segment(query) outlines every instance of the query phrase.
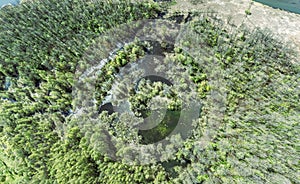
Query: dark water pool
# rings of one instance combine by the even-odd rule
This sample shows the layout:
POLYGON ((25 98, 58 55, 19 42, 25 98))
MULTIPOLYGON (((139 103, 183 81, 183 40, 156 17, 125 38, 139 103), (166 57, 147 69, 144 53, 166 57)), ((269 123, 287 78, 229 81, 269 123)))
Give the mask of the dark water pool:
POLYGON ((288 11, 293 12, 299 14, 300 14, 300 0, 256 0, 254 1, 262 3, 264 4, 275 8, 279 8, 288 11))

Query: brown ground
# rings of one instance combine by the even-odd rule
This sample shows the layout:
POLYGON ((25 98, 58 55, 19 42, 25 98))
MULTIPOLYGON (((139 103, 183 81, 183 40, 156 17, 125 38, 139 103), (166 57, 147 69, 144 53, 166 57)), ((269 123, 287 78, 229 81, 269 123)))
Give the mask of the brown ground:
POLYGON ((247 27, 252 28, 258 27, 270 29, 278 38, 296 47, 297 50, 300 54, 300 15, 298 14, 288 12, 277 9, 254 2, 250 0, 193 0, 198 1, 197 6, 190 3, 192 0, 177 0, 177 4, 172 7, 172 11, 181 11, 186 12, 196 10, 212 10, 218 13, 219 17, 227 22, 227 20, 231 20, 230 22, 237 26, 240 26, 244 23, 247 27), (245 10, 250 10, 251 15, 246 15, 245 10))

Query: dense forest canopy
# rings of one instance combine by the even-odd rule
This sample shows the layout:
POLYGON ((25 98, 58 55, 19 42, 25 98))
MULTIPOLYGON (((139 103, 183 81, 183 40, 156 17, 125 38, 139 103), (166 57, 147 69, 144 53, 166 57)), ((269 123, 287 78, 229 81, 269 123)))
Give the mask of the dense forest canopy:
MULTIPOLYGON (((236 29, 225 24, 213 14, 194 11, 189 13, 171 12, 169 6, 175 2, 131 1, 38 0, 14 6, 8 6, 0 10, 0 183, 7 183, 265 183, 299 183, 299 152, 298 148, 300 124, 300 66, 294 50, 273 37, 271 33, 265 30, 250 30, 243 28, 236 29), (135 38, 129 43, 119 39, 128 34, 130 30, 119 29, 125 24, 125 28, 143 29, 140 25, 145 25, 154 20, 170 21, 170 27, 161 27, 161 31, 154 34, 162 37, 154 41, 135 38), (74 90, 93 84, 92 92, 85 89, 76 95, 91 95, 95 112, 76 115, 83 103, 74 98, 74 90), (143 131, 139 125, 148 117, 149 122, 153 121, 153 102, 165 104, 166 113, 162 116, 158 113, 157 118, 162 120, 158 126, 143 131), (143 68, 143 61, 148 61, 158 64, 152 71, 162 71, 167 78, 140 77, 139 69, 143 68), (78 82, 78 68, 88 70, 92 61, 98 65, 102 58, 107 60, 91 78, 78 82), (179 30, 174 43, 163 42, 172 38, 175 28, 179 30), (135 83, 130 83, 122 74, 127 72, 130 77, 136 77, 135 83), (107 43, 124 43, 110 51, 107 43), (193 106, 193 116, 184 111, 187 102, 187 107, 193 106), (173 132, 189 129, 189 134, 183 139, 183 134, 173 132), (166 147, 154 143, 164 140, 169 135, 166 147), (118 102, 125 102, 129 104, 125 110, 118 102), (147 149, 140 151, 136 145, 143 145, 147 149), (179 117, 186 126, 178 126, 179 117), (151 160, 146 164, 139 161, 151 160), (151 20, 142 23, 137 20, 151 20), (106 101, 116 98, 112 103, 106 101), (188 104, 192 98, 195 103, 188 104), (158 56, 149 59, 152 54, 158 56)), ((143 34, 152 32, 145 28, 143 34)))

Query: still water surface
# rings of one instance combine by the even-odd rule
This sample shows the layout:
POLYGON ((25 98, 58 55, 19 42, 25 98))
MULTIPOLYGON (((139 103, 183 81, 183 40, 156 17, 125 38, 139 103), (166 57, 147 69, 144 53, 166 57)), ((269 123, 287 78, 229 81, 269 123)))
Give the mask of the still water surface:
POLYGON ((2 7, 4 5, 9 4, 9 3, 14 5, 19 3, 20 0, 0 0, 0 7, 2 7))
POLYGON ((299 14, 300 14, 300 0, 256 0, 254 1, 259 2, 270 6, 275 8, 279 8, 287 11, 293 12, 299 14))

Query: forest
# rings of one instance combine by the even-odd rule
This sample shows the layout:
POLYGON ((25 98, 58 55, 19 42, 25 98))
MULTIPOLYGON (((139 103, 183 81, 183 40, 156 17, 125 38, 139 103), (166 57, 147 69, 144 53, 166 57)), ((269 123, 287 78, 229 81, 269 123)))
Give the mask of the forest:
POLYGON ((35 0, 0 9, 0 183, 89 183, 93 184, 154 183, 299 183, 300 77, 299 55, 292 46, 288 45, 280 40, 268 30, 232 27, 221 20, 212 12, 195 11, 187 12, 171 12, 170 7, 177 1, 85 0, 35 0))

